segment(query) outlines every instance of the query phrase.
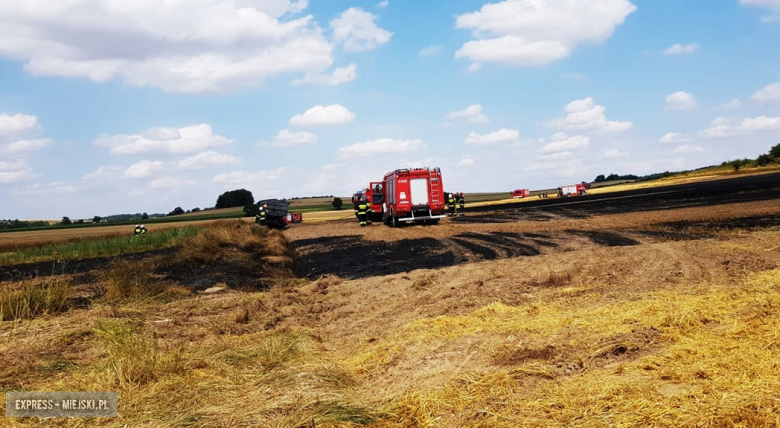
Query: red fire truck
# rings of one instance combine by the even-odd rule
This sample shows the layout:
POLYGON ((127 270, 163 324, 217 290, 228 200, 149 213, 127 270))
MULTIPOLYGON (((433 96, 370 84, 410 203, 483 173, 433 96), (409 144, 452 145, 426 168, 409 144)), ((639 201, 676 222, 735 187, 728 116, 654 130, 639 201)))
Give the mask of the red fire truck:
POLYGON ((525 198, 530 196, 530 192, 529 189, 516 189, 511 192, 511 197, 514 198, 525 198))
POLYGON ((577 195, 585 195, 588 191, 588 187, 587 183, 583 181, 584 182, 572 185, 562 186, 558 188, 558 197, 567 197, 577 195))
POLYGON ((395 227, 402 222, 417 221, 427 224, 437 224, 441 218, 446 217, 445 211, 446 203, 444 195, 441 171, 438 167, 427 168, 399 169, 389 172, 385 175, 382 183, 376 183, 381 184, 384 192, 381 208, 383 215, 383 223, 395 227))

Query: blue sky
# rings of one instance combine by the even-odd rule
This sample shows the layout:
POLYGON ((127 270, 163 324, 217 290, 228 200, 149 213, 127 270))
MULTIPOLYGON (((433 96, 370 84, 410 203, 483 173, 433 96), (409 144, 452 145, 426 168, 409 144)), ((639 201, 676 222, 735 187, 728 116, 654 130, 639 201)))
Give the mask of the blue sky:
POLYGON ((595 178, 600 173, 640 174, 701 167, 736 158, 754 157, 780 142, 780 0, 506 0, 502 1, 216 0, 74 0, 67 2, 29 0, 0 3, 0 218, 41 219, 80 218, 129 212, 157 212, 213 206, 219 193, 240 188, 250 189, 257 198, 333 195, 347 196, 392 169, 409 166, 441 166, 447 190, 478 192, 549 188, 595 178))

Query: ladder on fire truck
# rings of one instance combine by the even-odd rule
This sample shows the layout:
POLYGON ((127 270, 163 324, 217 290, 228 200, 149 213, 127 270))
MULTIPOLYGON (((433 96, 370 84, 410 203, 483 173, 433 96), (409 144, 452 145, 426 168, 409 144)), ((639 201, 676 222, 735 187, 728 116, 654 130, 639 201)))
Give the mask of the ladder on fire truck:
POLYGON ((434 172, 432 171, 428 171, 432 176, 430 180, 430 186, 431 202, 440 202, 439 197, 439 180, 438 176, 433 176, 434 172))

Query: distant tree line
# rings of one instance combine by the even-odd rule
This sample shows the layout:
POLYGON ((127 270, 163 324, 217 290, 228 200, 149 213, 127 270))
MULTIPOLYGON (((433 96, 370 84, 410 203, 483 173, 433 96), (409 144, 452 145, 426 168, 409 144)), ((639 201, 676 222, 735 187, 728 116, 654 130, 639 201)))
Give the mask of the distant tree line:
POLYGON ((44 221, 21 221, 17 219, 13 220, 9 219, 7 220, 0 220, 0 229, 14 229, 32 227, 48 226, 50 222, 44 221))
POLYGON ((780 164, 780 143, 771 147, 767 153, 759 155, 756 159, 750 159, 746 158, 723 162, 721 166, 731 167, 736 171, 742 168, 749 167, 764 167, 766 166, 780 164))
POLYGON ((605 181, 626 180, 636 180, 640 179, 640 177, 632 174, 620 175, 614 173, 605 177, 605 175, 599 175, 595 178, 594 183, 600 183, 605 181))

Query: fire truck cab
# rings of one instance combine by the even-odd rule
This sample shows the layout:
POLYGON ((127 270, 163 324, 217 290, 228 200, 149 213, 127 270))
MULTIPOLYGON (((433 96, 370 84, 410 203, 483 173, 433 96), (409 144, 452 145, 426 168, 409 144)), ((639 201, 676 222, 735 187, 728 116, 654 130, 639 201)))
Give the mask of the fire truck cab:
POLYGON ((522 198, 529 197, 530 193, 529 189, 518 189, 514 190, 510 193, 512 198, 522 198))

